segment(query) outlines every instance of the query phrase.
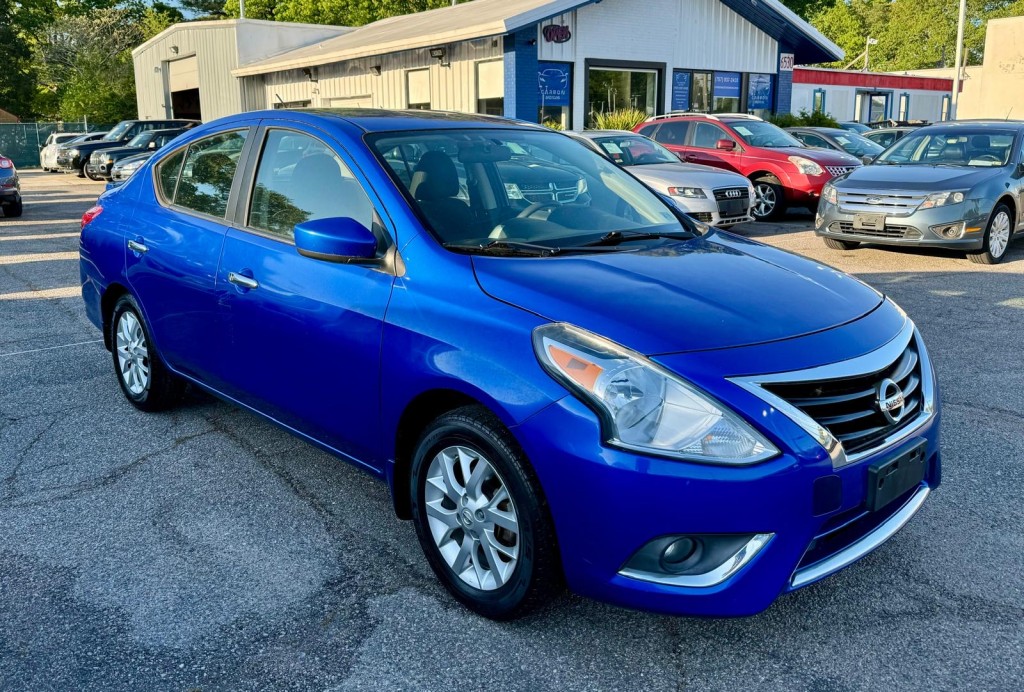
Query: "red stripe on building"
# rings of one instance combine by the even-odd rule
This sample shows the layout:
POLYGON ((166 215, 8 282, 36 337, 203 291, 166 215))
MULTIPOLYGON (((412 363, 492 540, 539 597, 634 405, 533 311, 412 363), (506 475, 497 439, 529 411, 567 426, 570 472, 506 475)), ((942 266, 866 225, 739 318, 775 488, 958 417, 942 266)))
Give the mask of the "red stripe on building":
POLYGON ((873 89, 885 89, 908 90, 912 89, 948 92, 952 90, 952 79, 903 75, 895 75, 876 73, 803 68, 795 67, 793 74, 793 82, 798 83, 825 86, 843 86, 873 89))

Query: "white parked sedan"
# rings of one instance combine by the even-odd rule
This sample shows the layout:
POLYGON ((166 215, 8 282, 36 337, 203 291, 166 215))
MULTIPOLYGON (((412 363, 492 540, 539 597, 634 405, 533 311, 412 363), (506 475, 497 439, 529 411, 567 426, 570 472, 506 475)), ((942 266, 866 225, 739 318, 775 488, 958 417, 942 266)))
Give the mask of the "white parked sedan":
POLYGON ((589 146, 626 169, 655 191, 670 197, 682 211, 704 223, 723 228, 754 220, 751 210, 755 200, 754 188, 748 179, 738 174, 707 166, 683 162, 668 149, 648 138, 632 132, 612 130, 567 131, 571 136, 589 146))
POLYGON ((56 158, 58 146, 80 136, 83 133, 62 133, 54 132, 49 135, 40 151, 40 165, 43 170, 48 172, 57 168, 56 158))

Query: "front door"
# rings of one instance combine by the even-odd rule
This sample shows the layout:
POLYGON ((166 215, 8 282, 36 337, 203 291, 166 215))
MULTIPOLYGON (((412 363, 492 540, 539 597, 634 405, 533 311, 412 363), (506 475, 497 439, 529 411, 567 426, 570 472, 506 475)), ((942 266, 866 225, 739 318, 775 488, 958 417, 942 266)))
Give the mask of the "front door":
POLYGON ((266 130, 248 206, 226 236, 217 282, 229 334, 227 347, 233 355, 225 370, 230 395, 279 421, 379 471, 382 467, 379 458, 379 377, 382 325, 395 276, 372 266, 333 263, 301 256, 294 247, 294 224, 315 218, 352 217, 376 232, 383 246, 388 241, 365 189, 334 149, 315 133, 273 128, 266 130))
POLYGON ((711 166, 733 171, 739 171, 740 147, 733 136, 717 125, 701 121, 692 124, 690 141, 684 153, 684 160, 693 163, 711 166), (718 149, 718 142, 724 140, 732 142, 733 149, 718 149))

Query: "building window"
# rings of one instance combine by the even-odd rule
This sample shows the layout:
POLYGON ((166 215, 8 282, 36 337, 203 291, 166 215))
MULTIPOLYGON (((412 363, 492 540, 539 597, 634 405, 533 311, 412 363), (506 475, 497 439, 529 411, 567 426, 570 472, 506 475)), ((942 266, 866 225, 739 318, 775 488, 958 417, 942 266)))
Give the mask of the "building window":
POLYGON ((748 112, 760 117, 765 117, 771 113, 773 103, 772 74, 766 74, 750 73, 748 77, 747 103, 746 107, 748 112))
POLYGON ((742 90, 742 74, 737 72, 714 72, 713 101, 713 112, 730 112, 734 113, 740 111, 740 101, 742 90))
POLYGON ((654 70, 606 68, 590 68, 589 77, 588 112, 588 125, 592 126, 596 115, 600 113, 632 108, 645 113, 649 116, 656 114, 658 86, 658 73, 654 70))
POLYGON ((538 93, 539 113, 538 122, 568 130, 571 126, 572 63, 538 62, 538 93))
POLYGON ((708 112, 711 108, 711 98, 712 76, 711 72, 693 72, 692 77, 690 96, 690 110, 697 112, 708 112))
POLYGON ((899 100, 898 120, 909 120, 909 105, 910 95, 907 93, 901 93, 899 100))
POLYGON ((504 116, 504 63, 502 59, 476 63, 477 112, 490 115, 504 116))
POLYGON ((816 89, 813 91, 812 104, 812 112, 825 113, 826 93, 824 89, 816 89))
POLYGON ((945 121, 949 119, 950 113, 951 96, 947 94, 942 97, 941 113, 940 120, 945 121))
POLYGON ((429 69, 421 69, 417 70, 410 70, 406 74, 407 105, 409 109, 422 110, 429 110, 431 106, 430 73, 429 69))

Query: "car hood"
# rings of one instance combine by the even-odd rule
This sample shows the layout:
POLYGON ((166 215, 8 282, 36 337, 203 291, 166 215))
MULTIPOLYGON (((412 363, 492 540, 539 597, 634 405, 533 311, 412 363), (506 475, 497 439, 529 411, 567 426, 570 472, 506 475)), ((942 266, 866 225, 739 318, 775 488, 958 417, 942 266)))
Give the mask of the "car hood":
POLYGON ((747 179, 740 175, 712 167, 696 164, 676 163, 666 163, 632 166, 628 166, 627 170, 646 184, 657 187, 680 186, 697 186, 711 188, 733 186, 747 187, 748 183, 747 179))
POLYGON ((863 163, 859 158, 849 154, 829 149, 801 147, 780 147, 767 149, 767 151, 776 152, 788 156, 800 156, 824 166, 859 166, 863 163))
POLYGON ((101 149, 106 155, 118 158, 134 155, 148 150, 147 149, 136 147, 117 147, 113 148, 101 149))
POLYGON ((989 168, 927 165, 904 165, 872 164, 852 171, 836 184, 843 189, 892 189, 929 192, 971 188, 980 183, 1005 173, 1003 167, 993 167, 989 168))
POLYGON ((569 322, 647 355, 727 348, 786 339, 825 330, 853 321, 874 310, 884 299, 876 290, 831 267, 721 231, 686 241, 667 242, 634 251, 546 258, 505 258, 473 256, 473 264, 479 284, 489 296, 557 322, 569 322))

